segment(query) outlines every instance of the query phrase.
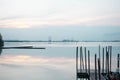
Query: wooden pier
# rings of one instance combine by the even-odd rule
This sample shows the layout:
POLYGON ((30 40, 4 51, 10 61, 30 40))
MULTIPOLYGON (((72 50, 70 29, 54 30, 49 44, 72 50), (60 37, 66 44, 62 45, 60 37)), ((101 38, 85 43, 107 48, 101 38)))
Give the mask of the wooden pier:
POLYGON ((96 52, 94 58, 95 62, 94 63, 95 69, 92 70, 90 67, 90 59, 91 61, 90 56, 90 51, 86 49, 86 46, 85 48, 81 47, 76 47, 76 80, 120 80, 120 72, 119 74, 120 66, 120 55, 118 52, 117 59, 117 70, 116 72, 112 72, 111 68, 112 70, 112 46, 106 46, 105 48, 101 48, 99 44, 99 51, 98 50, 99 55, 97 59, 97 56, 96 52), (101 56, 101 52, 100 52, 101 50, 100 49, 102 49, 102 57, 101 56), (100 59, 102 58, 102 60, 100 59))

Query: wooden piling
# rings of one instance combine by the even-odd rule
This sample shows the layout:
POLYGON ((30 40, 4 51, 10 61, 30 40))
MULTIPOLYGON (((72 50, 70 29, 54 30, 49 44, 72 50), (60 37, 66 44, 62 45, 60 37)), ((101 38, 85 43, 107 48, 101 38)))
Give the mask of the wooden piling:
POLYGON ((107 51, 107 45, 106 47, 106 66, 105 64, 106 68, 106 74, 108 71, 107 72, 108 68, 107 65, 108 67, 107 63, 108 65, 107 58, 107 54, 108 56, 107 51))
POLYGON ((82 72, 82 62, 81 58, 82 54, 81 56, 81 51, 82 47, 80 47, 80 59, 79 57, 80 61, 80 72, 82 72))
POLYGON ((103 57, 102 64, 102 73, 104 73, 104 47, 103 49, 103 55, 102 59, 103 57))
POLYGON ((109 49, 110 48, 106 47, 106 72, 108 75, 109 71, 109 49))
POLYGON ((81 48, 81 54, 82 64, 82 68, 84 71, 84 64, 83 53, 83 48, 81 48))
MULTIPOLYGON (((100 48, 100 44, 99 46, 99 63, 101 64, 101 57, 100 48)), ((100 69, 100 74, 101 72, 101 68, 100 69)), ((101 65, 99 66, 101 67, 101 65)))
POLYGON ((118 52, 117 58, 118 56, 117 61, 117 67, 119 73, 119 64, 120 58, 120 54, 118 52))
POLYGON ((87 80, 90 80, 90 51, 88 49, 88 69, 89 79, 87 80))
POLYGON ((78 80, 78 74, 77 76, 78 70, 78 47, 76 47, 76 80, 78 80))
POLYGON ((99 59, 101 59, 100 50, 100 44, 99 47, 99 59))
MULTIPOLYGON (((83 60, 83 51, 82 51, 82 47, 79 48, 79 47, 76 48, 76 80, 80 79, 80 80, 91 80, 89 79, 90 77, 88 73, 84 72, 83 70, 84 70, 84 60, 83 60), (80 49, 78 50, 78 49, 80 49), (79 50, 80 50, 80 51, 79 50)), ((90 59, 89 59, 90 60, 90 59)))
POLYGON ((112 59, 112 46, 108 47, 110 48, 110 71, 111 73, 111 69, 112 59))
POLYGON ((80 47, 80 69, 81 73, 83 69, 84 71, 84 65, 83 52, 82 47, 80 47))
POLYGON ((97 57, 95 53, 95 80, 97 80, 97 59, 96 61, 97 57))
POLYGON ((101 68, 100 65, 101 67, 100 63, 100 59, 98 57, 98 70, 99 80, 101 80, 101 76, 100 69, 101 68))
POLYGON ((109 63, 110 65, 109 58, 109 47, 108 49, 108 53, 107 51, 108 55, 107 57, 108 65, 108 75, 109 73, 109 69, 110 71, 109 66, 110 66, 109 63))
POLYGON ((84 50, 85 50, 85 71, 87 74, 87 64, 86 53, 86 46, 84 50))

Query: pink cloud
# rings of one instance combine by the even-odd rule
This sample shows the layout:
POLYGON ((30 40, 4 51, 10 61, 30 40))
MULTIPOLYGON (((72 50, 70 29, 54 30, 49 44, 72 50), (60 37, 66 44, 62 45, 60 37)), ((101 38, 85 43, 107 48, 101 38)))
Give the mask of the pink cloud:
POLYGON ((120 15, 116 14, 117 15, 111 15, 99 16, 95 16, 80 18, 80 17, 73 19, 60 19, 62 20, 58 19, 55 19, 55 20, 51 18, 52 19, 47 19, 31 18, 21 18, 15 19, 17 18, 13 19, 10 19, 0 20, 0 27, 3 28, 27 28, 38 26, 42 28, 46 26, 59 26, 74 25, 78 25, 82 26, 80 25, 95 26, 120 26, 120 21, 119 23, 120 19, 120 15))

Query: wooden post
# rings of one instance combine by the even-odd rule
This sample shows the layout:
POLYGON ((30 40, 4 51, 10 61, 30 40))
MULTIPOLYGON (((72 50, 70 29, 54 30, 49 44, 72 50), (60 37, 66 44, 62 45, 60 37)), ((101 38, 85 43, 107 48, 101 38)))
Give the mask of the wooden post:
MULTIPOLYGON (((99 46, 99 63, 101 64, 101 57, 100 48, 100 44, 99 46)), ((100 69, 100 74, 101 72, 101 68, 100 69)), ((101 65, 99 66, 101 67, 101 65)))
POLYGON ((108 75, 109 71, 109 48, 106 47, 106 72, 108 75))
POLYGON ((86 53, 86 46, 85 48, 85 71, 87 74, 87 64, 86 53))
POLYGON ((107 51, 108 55, 107 57, 108 61, 108 75, 109 73, 110 68, 109 70, 109 68, 110 64, 109 66, 110 63, 109 58, 109 47, 108 49, 108 53, 107 51))
POLYGON ((102 68, 102 73, 104 73, 104 47, 103 49, 103 57, 102 68))
POLYGON ((81 48, 81 59, 82 65, 81 63, 82 69, 83 71, 84 69, 84 64, 83 53, 82 46, 81 48))
POLYGON ((98 70, 99 80, 101 80, 101 76, 100 69, 100 59, 98 59, 98 70))
MULTIPOLYGON (((89 76, 90 76, 90 51, 88 50, 88 74, 89 74, 89 76)), ((89 77, 90 78, 90 77, 89 77)), ((90 80, 90 79, 89 79, 90 80)))
POLYGON ((100 44, 99 47, 99 59, 101 59, 100 50, 100 44))
POLYGON ((111 67, 112 61, 111 63, 112 59, 112 46, 110 46, 110 73, 111 71, 111 67))
POLYGON ((81 52, 81 48, 83 47, 80 47, 80 72, 82 72, 82 66, 81 63, 82 65, 81 55, 82 57, 81 52))
POLYGON ((97 80, 97 61, 96 63, 97 59, 96 61, 97 57, 95 53, 95 80, 97 80))
POLYGON ((84 69, 84 65, 83 54, 82 47, 80 47, 80 71, 82 72, 84 69))
POLYGON ((78 70, 78 47, 76 47, 76 80, 78 80, 78 74, 77 76, 78 70))
POLYGON ((119 66, 120 56, 118 52, 118 54, 117 58, 118 56, 117 61, 117 67, 119 73, 119 66))
POLYGON ((107 72, 108 68, 107 65, 108 67, 107 63, 108 65, 107 58, 107 45, 106 47, 106 74, 107 72))

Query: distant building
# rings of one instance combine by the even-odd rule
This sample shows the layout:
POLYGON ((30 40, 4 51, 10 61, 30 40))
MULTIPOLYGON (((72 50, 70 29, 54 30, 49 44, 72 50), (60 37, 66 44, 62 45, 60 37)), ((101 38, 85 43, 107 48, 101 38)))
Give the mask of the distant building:
POLYGON ((51 45, 52 39, 51 37, 50 37, 48 37, 48 43, 50 43, 51 45))

